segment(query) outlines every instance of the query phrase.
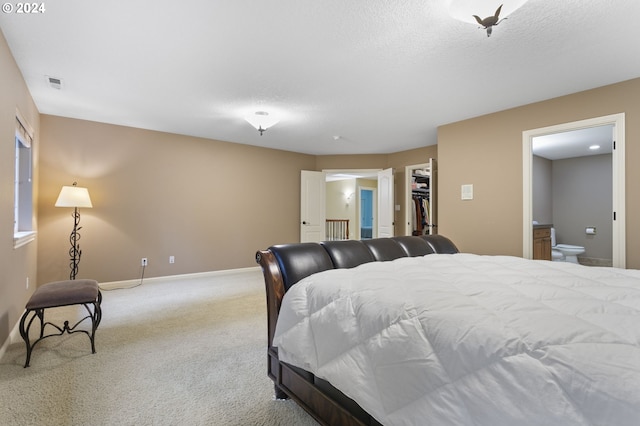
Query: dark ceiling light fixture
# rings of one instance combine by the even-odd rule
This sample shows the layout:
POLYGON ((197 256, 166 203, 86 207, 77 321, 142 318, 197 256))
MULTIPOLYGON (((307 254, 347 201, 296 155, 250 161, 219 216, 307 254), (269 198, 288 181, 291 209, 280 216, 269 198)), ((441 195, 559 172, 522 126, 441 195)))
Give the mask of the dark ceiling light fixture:
POLYGON ((486 0, 482 1, 474 0, 448 0, 448 12, 454 19, 473 24, 479 24, 481 29, 486 30, 487 37, 491 36, 493 28, 526 3, 529 0, 486 0))
MULTIPOLYGON (((476 15, 472 15, 476 20, 486 31, 487 37, 491 37, 493 26, 497 26, 501 21, 499 17, 503 5, 500 5, 493 16, 490 16, 483 19, 476 15)), ((502 18, 505 19, 507 18, 502 18)))

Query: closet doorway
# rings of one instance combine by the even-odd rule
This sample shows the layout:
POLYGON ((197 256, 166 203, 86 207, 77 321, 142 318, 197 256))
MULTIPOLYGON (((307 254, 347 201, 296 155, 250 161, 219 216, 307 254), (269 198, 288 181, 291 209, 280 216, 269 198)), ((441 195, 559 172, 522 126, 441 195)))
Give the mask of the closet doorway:
POLYGON ((611 154, 612 159, 611 219, 612 237, 612 263, 614 267, 624 268, 626 263, 625 236, 625 207, 624 130, 624 114, 622 113, 543 128, 530 130, 523 132, 523 258, 532 258, 533 250, 532 234, 533 230, 533 202, 533 152, 534 140, 544 138, 553 135, 557 135, 598 128, 606 126, 612 130, 613 145, 611 154))
POLYGON ((405 228, 404 235, 430 235, 437 234, 437 161, 431 157, 427 163, 405 166, 405 228))

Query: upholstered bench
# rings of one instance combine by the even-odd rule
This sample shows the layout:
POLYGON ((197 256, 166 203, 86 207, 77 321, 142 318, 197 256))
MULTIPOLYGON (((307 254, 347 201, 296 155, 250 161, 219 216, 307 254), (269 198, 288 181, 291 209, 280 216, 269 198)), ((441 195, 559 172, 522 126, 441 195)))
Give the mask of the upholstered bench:
POLYGON ((87 334, 90 338, 92 353, 95 353, 95 333, 101 320, 101 305, 102 296, 97 281, 86 279, 73 280, 53 282, 42 285, 36 290, 27 303, 19 325, 20 333, 25 342, 27 350, 25 368, 29 366, 31 354, 35 345, 45 338, 69 333, 82 332, 87 334), (44 321, 44 313, 45 309, 72 305, 83 305, 89 314, 69 328, 69 321, 65 321, 63 327, 44 321), (37 316, 40 321, 40 331, 38 339, 31 343, 29 337, 29 329, 37 316), (91 319, 91 331, 75 328, 86 319, 91 319), (46 325, 50 325, 59 331, 60 333, 44 334, 46 325), (93 304, 93 310, 88 306, 93 304), (31 319, 27 320, 31 314, 31 319))

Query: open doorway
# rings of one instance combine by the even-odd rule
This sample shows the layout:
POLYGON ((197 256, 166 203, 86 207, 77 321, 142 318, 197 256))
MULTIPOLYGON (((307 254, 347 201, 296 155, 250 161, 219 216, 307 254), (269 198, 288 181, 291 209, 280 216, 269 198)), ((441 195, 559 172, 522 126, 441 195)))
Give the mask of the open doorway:
POLYGON ((377 208, 378 174, 381 170, 375 169, 355 169, 351 170, 325 170, 326 182, 326 218, 327 222, 348 221, 349 234, 348 239, 374 238, 377 234, 377 208), (363 203, 365 211, 363 213, 363 203))
POLYGON ((360 239, 368 239, 375 238, 374 213, 374 206, 376 205, 375 196, 376 188, 359 187, 359 197, 360 201, 359 205, 360 209, 359 220, 360 239))
POLYGON ((317 242, 327 239, 327 230, 335 223, 341 224, 338 229, 349 229, 343 234, 341 230, 339 235, 334 239, 360 239, 359 208, 359 192, 357 188, 361 186, 374 189, 373 204, 372 237, 389 237, 394 235, 394 186, 393 169, 389 169, 339 171, 335 170, 311 171, 301 171, 300 181, 300 242, 317 242), (345 184, 339 182, 347 180, 351 180, 345 184))
MULTIPOLYGON (((624 113, 527 131, 523 132, 523 257, 532 258, 533 245, 532 238, 534 221, 564 224, 571 224, 571 214, 576 215, 580 213, 557 205, 557 216, 542 213, 540 206, 536 206, 534 215, 534 148, 536 140, 548 142, 551 146, 546 149, 544 156, 571 158, 572 154, 562 153, 563 148, 570 151, 570 147, 561 148, 559 140, 573 134, 581 133, 581 139, 585 139, 587 134, 599 131, 611 133, 611 142, 610 195, 600 193, 599 196, 610 197, 610 203, 601 200, 600 204, 606 204, 602 228, 604 232, 610 229, 610 234, 603 232, 603 238, 610 238, 612 266, 624 268, 626 263, 624 206, 625 200, 624 157, 624 113)), ((587 229, 596 226, 588 223, 581 224, 579 232, 569 230, 573 225, 567 225, 564 232, 569 244, 580 246, 594 237, 587 229)), ((556 169, 561 170, 570 170, 569 167, 576 167, 568 164, 556 169)), ((567 199, 557 198, 559 204, 565 203, 567 199)), ((597 191, 595 182, 591 187, 591 191, 597 191)), ((562 180, 562 173, 558 172, 557 178, 562 180)), ((558 185, 565 185, 565 181, 557 181, 558 185)), ((577 168, 571 172, 575 176, 577 168)), ((576 205, 576 209, 586 209, 576 205)), ((592 204, 589 210, 595 210, 592 204)), ((547 211, 554 211, 551 206, 547 211)), ((556 187, 558 193, 562 190, 556 187)), ((583 188, 590 188, 587 184, 583 188)), ((595 245, 592 251, 596 252, 595 245)), ((595 164, 593 159, 590 163, 595 164)), ((539 195, 535 196, 539 200, 539 195)))
POLYGON ((534 137, 532 145, 533 158, 532 169, 532 209, 534 228, 545 229, 549 226, 552 231, 552 260, 566 260, 567 251, 580 264, 592 266, 612 266, 612 164, 613 124, 599 126, 534 137), (559 248, 569 246, 564 251, 559 248))

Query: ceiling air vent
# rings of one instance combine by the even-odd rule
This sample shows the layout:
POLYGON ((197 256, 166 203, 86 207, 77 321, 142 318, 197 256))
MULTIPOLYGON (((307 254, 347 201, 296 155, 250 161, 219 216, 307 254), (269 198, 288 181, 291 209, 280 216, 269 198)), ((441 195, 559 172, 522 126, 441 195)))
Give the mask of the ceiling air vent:
POLYGON ((62 87, 62 81, 60 78, 50 77, 48 76, 46 77, 49 84, 52 88, 60 90, 62 87))

